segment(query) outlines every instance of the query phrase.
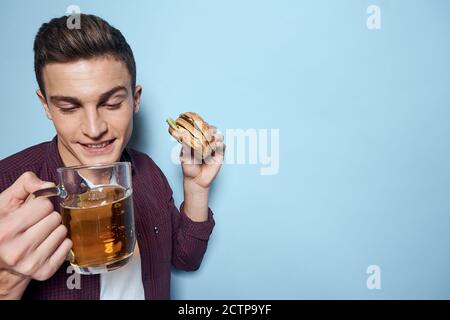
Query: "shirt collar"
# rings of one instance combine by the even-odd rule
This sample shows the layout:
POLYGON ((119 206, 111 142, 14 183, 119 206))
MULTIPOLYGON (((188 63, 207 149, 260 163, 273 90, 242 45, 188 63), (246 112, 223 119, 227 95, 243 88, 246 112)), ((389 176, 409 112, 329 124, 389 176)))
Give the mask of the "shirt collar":
POLYGON ((123 162, 130 162, 131 166, 131 171, 133 176, 135 173, 135 167, 134 162, 129 152, 128 148, 124 148, 124 149, 121 156, 120 161, 123 162))

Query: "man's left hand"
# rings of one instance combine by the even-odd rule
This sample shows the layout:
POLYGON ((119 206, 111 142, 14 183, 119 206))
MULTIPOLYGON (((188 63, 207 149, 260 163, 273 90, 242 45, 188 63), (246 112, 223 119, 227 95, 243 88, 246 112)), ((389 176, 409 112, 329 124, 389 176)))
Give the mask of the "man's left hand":
POLYGON ((212 140, 211 144, 215 150, 212 155, 202 160, 195 152, 192 152, 190 147, 186 143, 182 143, 182 148, 180 154, 180 158, 182 165, 185 189, 187 188, 202 191, 208 191, 213 181, 219 172, 223 162, 225 149, 224 138, 222 134, 218 132, 216 127, 210 126, 209 132, 212 136, 212 140))

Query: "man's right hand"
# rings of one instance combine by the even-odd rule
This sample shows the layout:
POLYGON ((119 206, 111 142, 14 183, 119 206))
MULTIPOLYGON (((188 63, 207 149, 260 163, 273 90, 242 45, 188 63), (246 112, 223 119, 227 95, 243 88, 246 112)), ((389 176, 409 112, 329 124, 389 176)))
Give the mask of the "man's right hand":
POLYGON ((57 271, 64 261, 72 246, 72 242, 66 238, 67 230, 61 223, 61 217, 59 213, 54 211, 52 203, 46 198, 40 197, 26 202, 27 197, 33 192, 49 185, 38 178, 34 173, 26 172, 19 177, 14 184, 0 194, 0 272, 0 284, 8 282, 10 287, 12 282, 17 283, 17 287, 23 287, 24 279, 28 278, 27 284, 30 279, 47 280, 57 271), (7 282, 4 277, 10 277, 7 282))

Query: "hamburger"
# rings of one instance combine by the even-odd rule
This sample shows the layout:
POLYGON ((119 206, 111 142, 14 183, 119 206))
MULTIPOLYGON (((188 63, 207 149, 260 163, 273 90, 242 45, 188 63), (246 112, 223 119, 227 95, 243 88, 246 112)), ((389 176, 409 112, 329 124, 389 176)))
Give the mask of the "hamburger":
POLYGON ((213 142, 213 136, 210 130, 209 124, 200 116, 196 113, 192 112, 185 112, 180 114, 176 121, 169 117, 166 121, 169 126, 168 130, 170 135, 177 139, 178 142, 187 144, 196 154, 201 155, 201 158, 204 159, 211 155, 214 155, 215 149, 215 145, 213 142))

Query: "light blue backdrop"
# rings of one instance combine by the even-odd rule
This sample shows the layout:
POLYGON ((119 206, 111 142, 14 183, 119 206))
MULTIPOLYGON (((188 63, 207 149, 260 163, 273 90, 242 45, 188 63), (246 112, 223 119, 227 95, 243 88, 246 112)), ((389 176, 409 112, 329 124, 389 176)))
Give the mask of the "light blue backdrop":
POLYGON ((197 111, 221 129, 280 129, 279 173, 275 175, 260 175, 261 164, 225 164, 212 193, 211 202, 217 224, 200 271, 193 273, 175 272, 173 276, 173 297, 179 299, 311 299, 450 298, 450 1, 384 1, 380 0, 314 1, 237 0, 217 1, 23 1, 1 0, 0 5, 0 91, 1 95, 0 158, 53 137, 54 130, 36 99, 32 47, 34 35, 42 22, 64 14, 68 5, 77 4, 83 12, 100 15, 123 32, 134 51, 138 67, 138 82, 144 86, 143 103, 138 119, 138 133, 132 143, 150 155, 165 172, 174 189, 177 205, 182 201, 181 169, 170 161, 170 153, 175 144, 168 136, 164 119, 187 110, 197 111), (372 4, 381 7, 381 30, 368 30, 366 8, 372 4), (378 265, 381 270, 381 290, 369 290, 366 285, 368 265, 378 265))

